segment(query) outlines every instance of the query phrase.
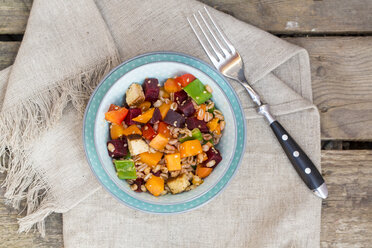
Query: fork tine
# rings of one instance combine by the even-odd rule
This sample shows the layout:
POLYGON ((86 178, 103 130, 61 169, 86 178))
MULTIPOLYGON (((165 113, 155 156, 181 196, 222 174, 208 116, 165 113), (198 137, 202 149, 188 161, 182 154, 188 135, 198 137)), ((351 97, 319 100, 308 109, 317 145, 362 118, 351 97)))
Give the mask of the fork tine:
POLYGON ((223 59, 222 54, 218 51, 213 43, 212 43, 204 29, 197 18, 195 14, 193 14, 193 16, 197 23, 200 29, 204 35, 207 41, 214 52, 217 56, 218 58, 218 62, 219 62, 223 59))
POLYGON ((210 26, 200 11, 198 11, 198 12, 207 28, 213 37, 219 48, 221 49, 225 56, 226 58, 229 54, 229 53, 225 48, 220 42, 219 38, 216 37, 215 33, 210 27, 210 26))
POLYGON ((188 17, 187 19, 188 21, 190 26, 197 38, 199 42, 202 46, 207 55, 215 66, 217 66, 218 62, 214 56, 207 47, 201 39, 197 32, 196 31, 194 27, 188 17))
POLYGON ((236 52, 235 48, 226 36, 221 30, 217 24, 215 22, 211 16, 209 12, 205 6, 204 7, 204 8, 211 21, 218 32, 224 41, 225 43, 229 48, 232 53, 235 53, 236 52))

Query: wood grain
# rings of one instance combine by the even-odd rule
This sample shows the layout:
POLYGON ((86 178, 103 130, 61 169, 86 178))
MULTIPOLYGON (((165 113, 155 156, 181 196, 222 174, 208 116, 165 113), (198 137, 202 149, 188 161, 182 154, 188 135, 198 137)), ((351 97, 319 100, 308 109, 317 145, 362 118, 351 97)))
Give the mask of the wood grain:
MULTIPOLYGON (((52 247, 54 248, 63 247, 62 224, 62 214, 53 214, 47 219, 46 224, 46 238, 41 238, 38 232, 31 232, 27 234, 17 234, 18 226, 17 219, 25 215, 23 214, 18 215, 18 212, 9 206, 5 205, 4 193, 4 189, 0 187, 0 247, 15 248, 24 247, 43 248, 52 247)), ((4 181, 4 175, 0 173, 0 182, 4 181)))
POLYGON ((22 34, 24 33, 32 3, 32 0, 0 0, 0 34, 22 34))
POLYGON ((1 70, 13 64, 15 58, 20 45, 20 42, 0 42, 0 70, 1 70))
POLYGON ((297 0, 200 0, 209 5, 234 16, 243 21, 275 34, 293 34, 304 33, 321 34, 326 33, 330 34, 345 33, 371 33, 372 29, 372 21, 371 17, 372 9, 372 1, 368 0, 317 0, 313 1, 309 0, 305 0, 301 1, 297 0))
POLYGON ((312 37, 306 38, 287 38, 286 40, 305 48, 310 54, 312 78, 313 96, 314 103, 318 106, 321 114, 322 140, 372 140, 372 98, 372 37, 324 37, 320 38, 312 37))
MULTIPOLYGON (((334 151, 328 150, 322 152, 322 170, 329 189, 329 198, 323 202, 321 229, 321 247, 367 247, 372 241, 372 151, 364 150, 334 151)), ((16 234, 17 226, 17 217, 19 217, 13 209, 4 205, 4 199, 0 197, 0 239, 2 246, 11 248, 20 247, 39 247, 63 247, 62 232, 62 216, 59 214, 54 214, 47 220, 47 234, 45 239, 41 239, 37 233, 21 234, 16 234)), ((0 189, 0 195, 4 194, 0 189)))
POLYGON ((346 248, 353 247, 371 247, 372 241, 372 150, 367 150, 329 151, 322 151, 322 171, 328 186, 329 192, 329 196, 327 200, 323 201, 322 216, 321 243, 321 247, 327 248, 332 247, 346 248))
MULTIPOLYGON (((372 9, 372 1, 366 0, 338 0, 316 1, 306 0, 302 1, 294 0, 276 0, 272 1, 264 0, 200 0, 211 6, 228 13, 239 19, 275 34, 295 34, 306 33, 317 34, 364 33, 372 33, 372 21, 371 17, 372 9)), ((0 34, 22 34, 25 29, 28 17, 32 4, 32 0, 2 0, 0 4, 0 34)))

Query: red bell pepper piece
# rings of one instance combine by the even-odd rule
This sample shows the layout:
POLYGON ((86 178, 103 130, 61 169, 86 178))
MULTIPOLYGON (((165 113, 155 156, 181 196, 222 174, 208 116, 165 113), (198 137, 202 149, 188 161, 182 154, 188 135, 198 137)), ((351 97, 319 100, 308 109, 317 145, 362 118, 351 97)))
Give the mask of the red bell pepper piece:
POLYGON ((121 125, 121 124, 125 118, 128 113, 128 109, 122 107, 117 110, 112 110, 105 113, 105 119, 110 122, 113 123, 118 124, 116 125, 121 125))
POLYGON ((142 135, 144 138, 148 140, 152 140, 157 134, 153 128, 150 124, 146 124, 142 129, 142 135))
POLYGON ((196 79, 192 74, 185 74, 181 76, 180 76, 175 79, 176 81, 176 82, 180 83, 182 87, 184 87, 188 85, 190 83, 196 79))
POLYGON ((120 107, 114 104, 111 104, 108 111, 111 111, 118 110, 120 107))

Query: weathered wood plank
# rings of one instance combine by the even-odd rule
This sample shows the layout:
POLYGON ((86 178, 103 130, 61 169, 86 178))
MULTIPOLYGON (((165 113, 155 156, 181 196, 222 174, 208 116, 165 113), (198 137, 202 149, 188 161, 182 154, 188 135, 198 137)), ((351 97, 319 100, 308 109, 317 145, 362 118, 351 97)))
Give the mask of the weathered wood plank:
MULTIPOLYGON (((316 34, 323 33, 372 33, 372 22, 370 13, 372 12, 372 1, 366 0, 357 0, 353 1, 345 0, 310 1, 286 0, 265 1, 255 0, 200 0, 203 2, 218 9, 226 12, 241 20, 252 24, 267 31, 277 34, 287 34, 310 33, 316 34)), ((0 4, 0 34, 20 34, 24 32, 32 2, 32 0, 3 0, 0 4)))
POLYGON ((0 3, 0 34, 22 34, 24 33, 32 3, 32 0, 2 0, 0 3))
MULTIPOLYGON (((371 212, 372 206, 372 151, 362 150, 336 151, 327 150, 322 152, 322 170, 329 189, 329 198, 323 202, 322 217, 321 246, 325 248, 332 247, 368 247, 372 242, 372 216, 371 212)), ((63 247, 62 234, 62 220, 61 215, 55 214, 47 221, 47 234, 45 239, 41 239, 37 233, 23 234, 17 234, 16 212, 9 207, 4 206, 4 199, 0 197, 0 240, 5 246, 10 248, 17 247, 35 247, 63 247)), ((0 195, 4 194, 0 189, 0 195)))
POLYGON ((19 48, 20 42, 0 42, 0 70, 1 70, 13 64, 15 58, 17 54, 19 48))
MULTIPOLYGON (((25 215, 24 214, 18 215, 18 212, 9 206, 5 205, 4 193, 4 189, 0 187, 0 247, 14 248, 23 247, 29 247, 42 248, 53 247, 57 248, 59 247, 63 247, 62 226, 62 214, 53 214, 47 219, 46 224, 46 238, 41 238, 38 232, 31 232, 27 234, 18 234, 17 232, 18 228, 17 219, 25 215)), ((4 181, 4 175, 0 173, 0 182, 4 181)))
POLYGON ((318 106, 321 114, 321 119, 322 139, 327 140, 333 139, 344 140, 372 140, 372 98, 372 37, 324 37, 320 38, 312 37, 306 38, 287 38, 286 40, 305 48, 310 54, 314 103, 318 106))
POLYGON ((251 24, 275 34, 285 34, 308 33, 318 34, 323 33, 370 33, 372 30, 372 21, 371 17, 372 9, 372 1, 368 0, 329 0, 325 1, 319 0, 306 0, 302 1, 294 0, 276 0, 272 1, 262 0, 200 0, 203 2, 218 9, 228 13, 243 21, 251 24))
POLYGON ((325 248, 332 247, 348 248, 349 247, 369 247, 372 243, 372 150, 362 150, 334 151, 328 150, 322 152, 322 169, 329 191, 329 196, 327 200, 323 201, 322 215, 321 246, 325 248))

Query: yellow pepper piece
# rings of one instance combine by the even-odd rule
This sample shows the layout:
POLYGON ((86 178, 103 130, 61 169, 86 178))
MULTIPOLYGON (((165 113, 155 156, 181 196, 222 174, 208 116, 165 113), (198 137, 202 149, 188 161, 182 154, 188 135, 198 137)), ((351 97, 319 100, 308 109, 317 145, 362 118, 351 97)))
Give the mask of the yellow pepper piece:
POLYGON ((153 108, 150 109, 144 113, 140 115, 135 118, 132 119, 132 120, 137 122, 146 124, 149 120, 150 121, 153 115, 155 109, 153 108))
POLYGON ((209 122, 206 124, 210 131, 211 132, 215 131, 217 129, 219 120, 218 118, 215 118, 213 119, 209 122))

